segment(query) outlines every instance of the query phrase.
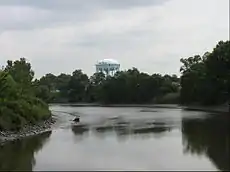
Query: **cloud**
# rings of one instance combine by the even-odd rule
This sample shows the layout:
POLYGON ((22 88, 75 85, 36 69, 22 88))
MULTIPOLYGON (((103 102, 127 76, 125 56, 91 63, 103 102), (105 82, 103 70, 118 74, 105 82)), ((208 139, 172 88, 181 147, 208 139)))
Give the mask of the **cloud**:
POLYGON ((88 74, 92 74, 95 70, 94 63, 98 60, 105 58, 115 58, 120 62, 123 69, 132 67, 136 67, 145 72, 152 73, 178 73, 180 65, 179 59, 197 54, 201 54, 212 49, 219 40, 224 40, 229 39, 229 0, 196 0, 192 1, 176 0, 169 0, 165 1, 155 0, 135 0, 113 1, 108 0, 86 1, 80 1, 70 0, 66 1, 58 0, 34 1, 24 0, 20 1, 12 0, 2 0, 0 4, 0 65, 8 59, 14 59, 24 56, 30 61, 38 77, 46 73, 51 72, 57 74, 64 72, 70 73, 74 70, 80 68, 88 74))
POLYGON ((84 2, 83 1, 67 0, 69 1, 57 0, 35 1, 27 0, 6 0, 0 2, 0 5, 9 6, 30 6, 36 8, 46 9, 59 10, 74 10, 82 9, 86 10, 86 8, 95 9, 95 7, 98 8, 129 8, 135 6, 143 6, 156 5, 161 4, 165 2, 165 0, 142 0, 144 1, 136 0, 114 1, 108 0, 98 0, 96 1, 92 0, 88 0, 84 2))
POLYGON ((139 6, 137 7, 152 5, 158 5, 163 3, 168 0, 146 0, 142 1, 138 0, 113 1, 109 0, 92 0, 82 1, 70 0, 66 1, 60 0, 33 1, 29 0, 4 0, 0 2, 0 21, 3 27, 2 29, 31 29, 40 27, 55 26, 65 23, 74 22, 82 22, 95 19, 101 10, 118 9, 125 9, 134 7, 139 6))

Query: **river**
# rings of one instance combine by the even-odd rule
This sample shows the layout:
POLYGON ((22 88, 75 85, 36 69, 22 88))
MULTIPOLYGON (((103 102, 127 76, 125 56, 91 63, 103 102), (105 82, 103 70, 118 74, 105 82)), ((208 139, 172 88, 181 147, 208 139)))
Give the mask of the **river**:
POLYGON ((192 111, 188 111, 180 109, 159 108, 117 107, 87 107, 63 106, 53 105, 50 108, 58 120, 53 130, 42 134, 21 139, 21 140, 9 142, 0 147, 0 170, 26 170, 30 171, 43 170, 113 170, 229 170, 229 118, 221 114, 211 114, 206 112, 192 111), (80 124, 76 125, 72 121, 75 115, 80 117, 80 124))

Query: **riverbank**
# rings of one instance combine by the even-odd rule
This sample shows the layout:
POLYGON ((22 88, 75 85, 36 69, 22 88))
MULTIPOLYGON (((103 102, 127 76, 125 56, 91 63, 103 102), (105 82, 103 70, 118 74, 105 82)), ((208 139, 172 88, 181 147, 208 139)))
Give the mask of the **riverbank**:
POLYGON ((199 111, 203 111, 219 113, 229 113, 229 109, 228 105, 212 106, 201 106, 187 105, 171 104, 108 104, 90 103, 53 103, 49 105, 52 106, 57 106, 55 105, 62 106, 66 106, 83 107, 135 107, 152 108, 163 108, 180 109, 190 110, 199 111))
POLYGON ((187 110, 200 111, 212 112, 217 113, 230 113, 229 110, 229 109, 228 105, 222 105, 220 106, 183 106, 183 109, 187 110))
POLYGON ((177 104, 108 104, 92 103, 52 103, 48 105, 51 106, 57 106, 55 105, 62 106, 67 106, 84 107, 144 107, 155 108, 159 107, 160 109, 160 107, 165 108, 181 108, 181 106, 177 104))
POLYGON ((25 125, 21 130, 17 131, 0 131, 0 145, 4 144, 5 142, 10 141, 17 140, 26 137, 43 133, 49 131, 51 131, 54 125, 57 120, 53 115, 50 119, 40 122, 35 125, 25 125))

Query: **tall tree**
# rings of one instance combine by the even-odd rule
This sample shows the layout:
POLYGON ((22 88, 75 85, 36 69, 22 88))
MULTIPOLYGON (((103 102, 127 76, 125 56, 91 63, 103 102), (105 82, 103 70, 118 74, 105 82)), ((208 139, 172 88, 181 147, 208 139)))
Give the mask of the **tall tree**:
POLYGON ((216 46, 211 53, 207 52, 202 56, 196 55, 196 56, 183 59, 181 61, 183 65, 181 68, 182 77, 181 78, 181 87, 182 85, 181 94, 181 99, 183 103, 195 103, 204 104, 208 105, 221 104, 225 102, 229 99, 230 95, 230 78, 230 45, 229 41, 224 42, 220 41, 216 46))
POLYGON ((20 58, 20 60, 12 61, 8 60, 5 68, 5 72, 9 73, 13 78, 20 86, 20 93, 21 95, 25 93, 23 92, 31 93, 32 79, 33 81, 34 74, 33 70, 31 68, 31 64, 27 62, 25 58, 20 58))
POLYGON ((68 87, 69 87, 69 101, 72 102, 77 102, 84 101, 84 100, 86 93, 87 88, 89 81, 88 76, 85 74, 80 70, 75 70, 72 74, 71 79, 70 79, 68 87))

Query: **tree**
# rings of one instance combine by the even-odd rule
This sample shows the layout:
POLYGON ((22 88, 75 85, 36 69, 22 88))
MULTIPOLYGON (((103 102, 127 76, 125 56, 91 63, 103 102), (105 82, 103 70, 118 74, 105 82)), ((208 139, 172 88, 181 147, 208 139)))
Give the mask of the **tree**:
POLYGON ((6 72, 10 74, 8 75, 11 75, 15 81, 16 82, 20 85, 20 93, 21 95, 25 93, 23 92, 31 93, 31 88, 32 80, 34 76, 34 73, 32 69, 31 68, 31 64, 27 62, 25 58, 20 58, 20 60, 13 61, 15 62, 9 60, 7 61, 7 65, 4 70, 6 72))
POLYGON ((220 41, 213 50, 214 51, 210 54, 209 55, 206 61, 206 63, 207 73, 214 78, 215 82, 218 83, 218 89, 220 90, 220 94, 221 98, 223 101, 230 100, 230 41, 225 41, 227 42, 220 41))
POLYGON ((58 93, 56 93, 56 95, 55 100, 58 101, 66 101, 70 98, 68 98, 69 94, 68 96, 69 92, 69 83, 71 79, 71 75, 61 73, 61 74, 57 76, 56 81, 56 87, 58 91, 58 93))
POLYGON ((182 103, 196 103, 200 104, 209 105, 221 104, 225 102, 229 99, 230 95, 229 96, 230 91, 229 87, 230 83, 230 61, 229 63, 230 55, 230 45, 229 41, 224 42, 220 41, 216 46, 211 53, 207 52, 202 56, 196 55, 197 56, 181 59, 182 64, 181 71, 182 75, 181 80, 181 97, 182 103))
POLYGON ((34 74, 31 68, 31 65, 22 58, 22 59, 14 61, 15 62, 10 61, 6 62, 8 63, 4 70, 5 71, 0 71, 0 130, 17 130, 22 128, 26 124, 33 124, 39 121, 48 119, 51 115, 51 112, 49 110, 48 105, 41 100, 36 97, 36 92, 34 86, 32 82, 33 76, 34 74))
POLYGON ((97 73, 95 73, 91 76, 89 80, 89 84, 87 88, 87 98, 89 102, 91 102, 98 101, 102 99, 102 97, 101 97, 103 93, 102 90, 102 86, 106 79, 105 74, 101 72, 97 73))
POLYGON ((0 101, 3 101, 13 99, 13 100, 17 98, 18 96, 18 86, 17 84, 11 76, 6 72, 0 71, 0 101))
POLYGON ((88 76, 85 74, 80 70, 75 70, 72 74, 71 79, 70 79, 68 87, 69 87, 69 101, 72 102, 77 102, 84 101, 85 95, 86 95, 86 91, 89 81, 88 76))
POLYGON ((55 90, 57 89, 56 87, 57 77, 54 75, 50 73, 46 74, 45 76, 41 77, 40 81, 39 79, 39 84, 45 86, 47 86, 50 92, 55 90))

